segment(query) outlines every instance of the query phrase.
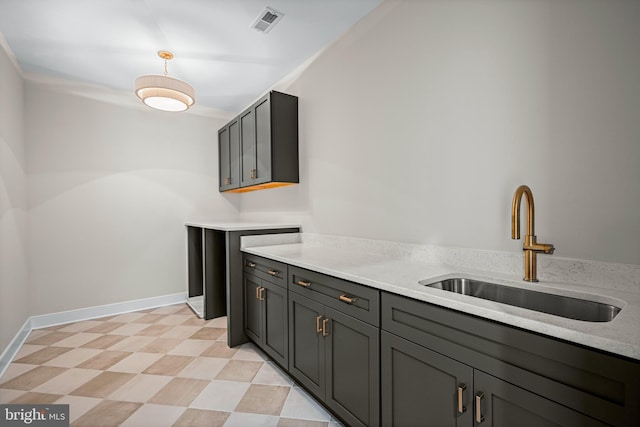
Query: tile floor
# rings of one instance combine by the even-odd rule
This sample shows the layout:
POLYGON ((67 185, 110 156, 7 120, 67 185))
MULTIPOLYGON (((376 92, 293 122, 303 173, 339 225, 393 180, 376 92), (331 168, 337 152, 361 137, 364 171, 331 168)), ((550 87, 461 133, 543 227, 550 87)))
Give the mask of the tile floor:
POLYGON ((168 426, 225 426, 332 427, 341 425, 288 377, 252 343, 229 349, 226 343, 226 317, 205 321, 196 317, 187 306, 182 304, 34 330, 0 379, 0 403, 66 403, 70 405, 71 426, 138 426, 145 427, 168 426))

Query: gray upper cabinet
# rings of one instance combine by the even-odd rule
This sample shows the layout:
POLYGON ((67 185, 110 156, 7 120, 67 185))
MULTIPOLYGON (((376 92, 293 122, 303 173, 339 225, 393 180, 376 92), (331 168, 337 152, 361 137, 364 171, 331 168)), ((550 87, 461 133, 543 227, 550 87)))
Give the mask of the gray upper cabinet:
POLYGON ((298 98, 281 92, 271 91, 253 104, 219 132, 220 160, 220 191, 242 192, 299 183, 298 141, 298 98), (239 179, 234 185, 235 177, 231 173, 238 170, 239 179), (235 122, 237 135, 231 132, 231 126, 235 122))
POLYGON ((236 189, 240 187, 240 164, 239 160, 240 146, 240 127, 238 119, 231 122, 221 129, 218 134, 219 142, 219 175, 220 191, 226 191, 236 189))

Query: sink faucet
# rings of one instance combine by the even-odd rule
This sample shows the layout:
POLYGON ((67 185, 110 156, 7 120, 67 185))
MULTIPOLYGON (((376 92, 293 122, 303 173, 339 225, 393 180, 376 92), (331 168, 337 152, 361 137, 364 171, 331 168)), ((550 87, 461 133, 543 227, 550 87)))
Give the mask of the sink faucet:
POLYGON ((534 202, 532 193, 529 187, 525 185, 521 185, 516 189, 512 204, 512 239, 520 239, 520 205, 523 194, 526 199, 528 207, 527 216, 527 233, 524 240, 523 249, 525 253, 525 276, 523 280, 531 282, 537 282, 537 252, 548 254, 552 254, 556 248, 551 244, 537 243, 534 228, 534 202))

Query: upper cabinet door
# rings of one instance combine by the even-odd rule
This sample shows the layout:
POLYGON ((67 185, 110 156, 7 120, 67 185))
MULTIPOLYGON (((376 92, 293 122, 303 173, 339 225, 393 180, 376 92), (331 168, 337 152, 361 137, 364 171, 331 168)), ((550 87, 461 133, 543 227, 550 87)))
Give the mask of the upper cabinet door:
POLYGON ((240 175, 239 170, 240 164, 239 151, 240 153, 239 129, 239 125, 237 120, 231 122, 219 131, 218 135, 219 143, 219 185, 220 191, 224 191, 239 188, 240 184, 240 175))
POLYGON ((256 146, 254 109, 249 109, 242 114, 239 119, 240 123, 240 137, 241 165, 240 169, 241 175, 240 187, 244 187, 252 185, 256 171, 256 146))
POLYGON ((258 102, 254 109, 256 133, 256 170, 253 184, 259 184, 271 181, 272 161, 272 147, 270 95, 258 102))
POLYGON ((225 191, 229 189, 231 177, 230 176, 230 162, 229 139, 229 126, 226 126, 218 132, 219 148, 219 185, 220 191, 225 191))
POLYGON ((240 187, 240 126, 237 119, 229 124, 229 153, 230 161, 229 174, 230 180, 229 189, 235 189, 240 187))

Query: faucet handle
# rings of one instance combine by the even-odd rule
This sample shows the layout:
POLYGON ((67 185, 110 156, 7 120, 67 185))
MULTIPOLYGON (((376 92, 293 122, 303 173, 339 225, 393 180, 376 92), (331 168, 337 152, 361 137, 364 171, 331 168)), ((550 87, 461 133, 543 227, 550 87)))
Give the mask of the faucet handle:
POLYGON ((529 250, 537 252, 542 252, 546 254, 553 254, 555 248, 553 244, 539 243, 536 240, 536 235, 526 235, 525 238, 525 242, 523 246, 523 250, 529 250))

